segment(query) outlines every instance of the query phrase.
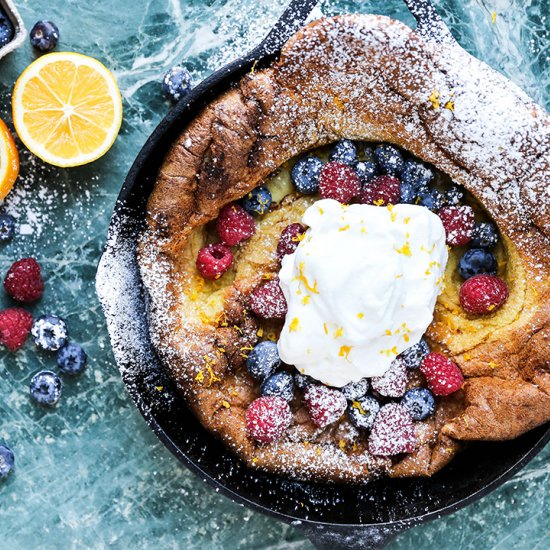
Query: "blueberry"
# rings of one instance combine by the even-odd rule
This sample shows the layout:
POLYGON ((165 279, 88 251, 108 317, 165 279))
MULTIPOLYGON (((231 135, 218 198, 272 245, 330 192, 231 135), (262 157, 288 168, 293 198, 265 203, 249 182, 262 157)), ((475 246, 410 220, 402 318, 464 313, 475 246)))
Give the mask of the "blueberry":
POLYGON ((306 389, 308 386, 315 383, 315 380, 310 376, 297 372, 296 372, 294 376, 294 382, 297 387, 302 390, 306 389))
POLYGON ((475 224, 472 235, 471 245, 480 248, 493 248, 497 243, 499 238, 497 228, 493 223, 487 222, 480 222, 475 224))
POLYGON ((249 213, 262 215, 268 211, 272 202, 272 197, 268 187, 260 186, 254 189, 246 195, 242 202, 243 208, 249 213))
POLYGON ((420 162, 412 160, 405 161, 401 175, 401 182, 412 185, 417 190, 428 186, 433 179, 434 174, 432 170, 420 162))
POLYGON ((418 204, 427 208, 433 212, 437 211, 443 206, 444 202, 444 198, 442 194, 436 189, 430 190, 423 190, 418 193, 419 200, 418 204))
POLYGON ((497 261, 494 255, 490 252, 481 248, 474 248, 465 252, 460 259, 458 269, 459 273, 465 280, 479 274, 485 274, 496 275, 497 269, 497 261))
POLYGON ((292 400, 294 393, 294 380, 292 374, 282 371, 274 374, 265 379, 261 386, 260 390, 262 396, 278 396, 288 401, 292 400))
POLYGON ((329 154, 329 161, 336 161, 344 163, 349 165, 353 165, 357 162, 358 158, 357 148, 353 141, 348 139, 344 139, 337 142, 331 147, 329 154))
POLYGON ((366 162, 372 163, 376 166, 377 163, 376 158, 373 147, 370 143, 366 142, 365 142, 361 145, 363 145, 362 150, 363 150, 362 159, 366 162))
POLYGON ((415 190, 411 184, 407 183, 401 183, 400 192, 400 203, 407 204, 414 204, 417 195, 415 190))
POLYGON ((44 315, 35 320, 31 330, 31 333, 37 346, 45 350, 52 351, 57 351, 67 343, 68 337, 68 329, 65 321, 60 317, 53 315, 44 315))
POLYGON ((249 372, 254 378, 262 380, 274 373, 281 363, 276 343, 271 341, 263 341, 258 343, 250 353, 246 361, 246 365, 249 372))
POLYGON ((355 401, 359 400, 364 397, 367 393, 369 388, 369 384, 368 379, 364 378, 356 382, 351 382, 342 387, 341 390, 342 393, 347 400, 351 401, 355 401))
POLYGON ((291 178, 298 192, 305 194, 313 194, 318 191, 319 179, 319 175, 324 165, 323 161, 317 157, 310 156, 298 160, 291 171, 291 178))
POLYGON ((435 400, 431 391, 425 388, 416 388, 410 390, 405 393, 400 403, 410 414, 413 420, 418 421, 423 420, 432 415, 435 411, 435 400))
POLYGON ((53 406, 59 401, 62 391, 62 386, 60 378, 54 373, 50 371, 41 371, 35 374, 31 380, 29 388, 31 397, 38 403, 42 405, 53 406))
POLYGON ((12 450, 4 444, 0 442, 0 479, 6 478, 14 467, 15 460, 15 456, 12 450))
POLYGON ((367 396, 359 401, 355 401, 349 404, 347 410, 349 419, 354 426, 359 429, 368 429, 372 428, 376 416, 380 409, 380 405, 374 397, 367 396))
POLYGON ((414 345, 402 352, 399 356, 399 358, 408 369, 415 369, 419 368, 424 358, 430 353, 430 349, 428 344, 423 337, 418 343, 414 345))
POLYGON ((41 51, 46 52, 53 50, 57 45, 59 38, 59 29, 52 21, 37 21, 30 32, 30 42, 33 47, 41 51))
POLYGON ((188 94, 191 89, 192 78, 187 69, 181 66, 175 66, 166 72, 162 81, 162 89, 166 96, 170 98, 175 103, 179 102, 184 97, 188 94))
POLYGON ((375 156, 382 172, 389 175, 396 176, 400 175, 404 166, 404 160, 398 148, 392 145, 386 144, 382 144, 375 148, 375 156))
POLYGON ((15 230, 15 219, 11 215, 5 214, 0 214, 0 242, 5 242, 9 241, 13 238, 15 230))
POLYGON ((87 355, 81 346, 75 343, 71 342, 59 349, 57 357, 57 363, 59 368, 62 373, 70 375, 79 375, 84 369, 87 362, 87 355))
POLYGON ((6 15, 0 10, 0 48, 8 44, 13 39, 15 34, 15 30, 12 23, 6 15))
POLYGON ((358 176, 360 180, 362 185, 364 185, 368 183, 375 178, 379 174, 379 170, 377 165, 373 162, 367 161, 360 161, 355 165, 355 169, 358 176))
POLYGON ((456 185, 452 185, 446 192, 444 196, 445 202, 448 205, 454 206, 458 206, 461 202, 464 196, 464 191, 460 187, 456 185))

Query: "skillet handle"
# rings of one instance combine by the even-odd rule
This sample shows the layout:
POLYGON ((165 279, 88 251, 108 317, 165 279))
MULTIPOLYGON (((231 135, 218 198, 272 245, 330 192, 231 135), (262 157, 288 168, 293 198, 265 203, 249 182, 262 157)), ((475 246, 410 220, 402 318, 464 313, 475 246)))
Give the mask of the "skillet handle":
POLYGON ((417 22, 417 33, 427 40, 439 43, 449 43, 456 44, 454 37, 444 22, 438 14, 431 0, 404 0, 404 1, 412 15, 414 16, 417 22))

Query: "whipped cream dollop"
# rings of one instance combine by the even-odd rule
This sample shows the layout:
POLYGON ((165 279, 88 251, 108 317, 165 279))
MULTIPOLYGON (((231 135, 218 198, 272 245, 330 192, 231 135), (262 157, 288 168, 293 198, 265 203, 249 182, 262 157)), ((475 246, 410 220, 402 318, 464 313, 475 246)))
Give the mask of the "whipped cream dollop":
POLYGON ((398 354, 418 342, 432 321, 435 302, 442 289, 445 268, 448 256, 443 225, 439 217, 424 207, 406 204, 384 207, 365 205, 343 205, 333 199, 324 199, 310 206, 303 215, 302 222, 309 227, 294 253, 284 257, 279 275, 281 287, 288 303, 288 312, 278 343, 280 357, 285 363, 293 365, 301 372, 331 386, 341 387, 349 382, 384 374, 398 354))

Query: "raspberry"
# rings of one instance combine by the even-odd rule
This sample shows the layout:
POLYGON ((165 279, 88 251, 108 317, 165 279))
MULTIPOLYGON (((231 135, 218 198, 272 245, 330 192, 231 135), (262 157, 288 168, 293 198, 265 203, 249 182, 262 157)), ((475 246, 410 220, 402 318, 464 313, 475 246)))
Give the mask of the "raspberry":
POLYGON ((459 292, 460 303, 463 309, 468 313, 482 315, 490 313, 502 306, 507 300, 509 293, 506 283, 499 277, 487 274, 480 274, 467 279, 461 286, 459 292))
POLYGON ((228 204, 221 209, 216 224, 218 234, 223 243, 229 246, 233 246, 251 237, 255 232, 255 223, 254 219, 250 214, 246 212, 244 208, 236 204, 228 204))
POLYGON ((10 308, 0 312, 0 342, 4 345, 11 351, 16 351, 24 345, 33 324, 33 318, 30 313, 20 308, 10 308))
POLYGON ((372 378, 371 383, 372 389, 376 391, 383 396, 388 397, 400 397, 404 395, 408 381, 407 370, 404 363, 400 360, 394 360, 391 365, 389 370, 382 376, 372 378))
POLYGON ((471 240, 475 223, 474 210, 469 206, 448 206, 440 209, 438 213, 446 232, 446 243, 452 246, 461 246, 466 244, 471 240))
POLYGON ((342 203, 348 203, 360 192, 361 186, 359 178, 355 170, 342 162, 334 161, 326 164, 322 169, 319 176, 319 192, 322 199, 334 199, 342 203))
POLYGON ((296 249, 300 241, 300 239, 306 229, 301 223, 294 223, 287 226, 281 233, 280 239, 277 248, 277 253, 279 257, 289 254, 292 254, 296 249))
POLYGON ((230 248, 221 243, 217 243, 208 245, 200 250, 197 256, 196 265, 201 276, 207 279, 214 280, 222 276, 232 265, 234 258, 230 248))
POLYGON ((272 280, 260 285, 254 289, 250 296, 249 305, 250 309, 258 316, 265 319, 283 319, 286 315, 288 308, 286 300, 279 283, 278 277, 272 280))
POLYGON ((391 456, 403 453, 410 453, 414 451, 416 447, 416 437, 414 425, 411 417, 404 407, 396 403, 390 403, 383 406, 378 413, 375 419, 374 425, 368 440, 368 448, 371 454, 378 456, 391 456))
POLYGON ((430 390, 436 395, 441 396, 445 396, 455 392, 461 388, 464 382, 464 379, 461 371, 457 364, 453 362, 443 355, 438 353, 432 352, 426 356, 419 368, 426 378, 430 390))
POLYGON ((41 298, 44 288, 44 283, 42 278, 40 265, 32 258, 24 258, 12 264, 4 280, 4 286, 7 293, 15 300, 21 302, 33 302, 41 298))
POLYGON ((278 396, 264 396, 254 400, 249 406, 246 412, 246 428, 248 435, 258 442, 263 443, 270 443, 280 438, 291 423, 292 417, 290 408, 287 402, 282 398, 278 396))
POLYGON ((310 415, 314 423, 321 428, 337 421, 345 412, 347 405, 347 400, 341 392, 335 389, 319 385, 312 385, 307 387, 304 393, 304 399, 310 415))
POLYGON ((399 180, 394 177, 385 175, 377 177, 367 184, 361 192, 359 196, 359 202, 363 204, 374 204, 378 206, 384 206, 388 204, 399 204, 401 193, 399 180))

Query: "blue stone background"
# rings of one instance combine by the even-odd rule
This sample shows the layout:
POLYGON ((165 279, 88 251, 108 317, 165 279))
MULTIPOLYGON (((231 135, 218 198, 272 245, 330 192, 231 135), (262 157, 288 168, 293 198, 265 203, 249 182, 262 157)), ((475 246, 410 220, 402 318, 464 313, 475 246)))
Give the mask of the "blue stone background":
MULTIPOLYGON (((64 396, 54 412, 37 408, 28 400, 28 381, 41 368, 54 368, 54 357, 36 350, 30 342, 16 355, 0 349, 0 435, 16 452, 16 470, 0 487, 0 547, 8 549, 96 548, 309 549, 312 545, 291 528, 225 499, 185 470, 152 434, 127 396, 112 357, 105 325, 94 290, 94 277, 112 207, 127 171, 143 143, 170 107, 160 92, 158 82, 166 69, 183 60, 198 81, 260 40, 283 10, 285 2, 262 0, 55 0, 46 2, 15 0, 29 29, 40 17, 56 21, 62 31, 59 50, 76 51, 97 57, 115 72, 124 98, 125 117, 122 131, 112 150, 102 159, 89 166, 66 171, 46 166, 20 146, 22 165, 20 180, 2 208, 18 217, 19 234, 12 244, 0 246, 0 271, 2 275, 16 258, 33 255, 43 264, 48 288, 42 301, 32 308, 34 313, 58 313, 68 320, 73 339, 85 345, 91 360, 85 375, 76 380, 64 380, 64 396)), ((493 549, 549 549, 548 515, 550 507, 548 448, 519 474, 488 497, 451 516, 418 527, 400 536, 388 548, 493 549)), ((550 98, 550 0, 436 0, 437 9, 465 48, 508 76, 548 109, 550 98), (491 12, 497 12, 496 23, 491 22, 491 12)), ((10 123, 10 95, 16 78, 35 56, 28 44, 0 62, 0 117, 10 123)), ((361 2, 341 1, 320 3, 326 15, 349 11, 383 13, 414 24, 400 0, 361 2)), ((0 292, 0 308, 11 304, 0 292)))

